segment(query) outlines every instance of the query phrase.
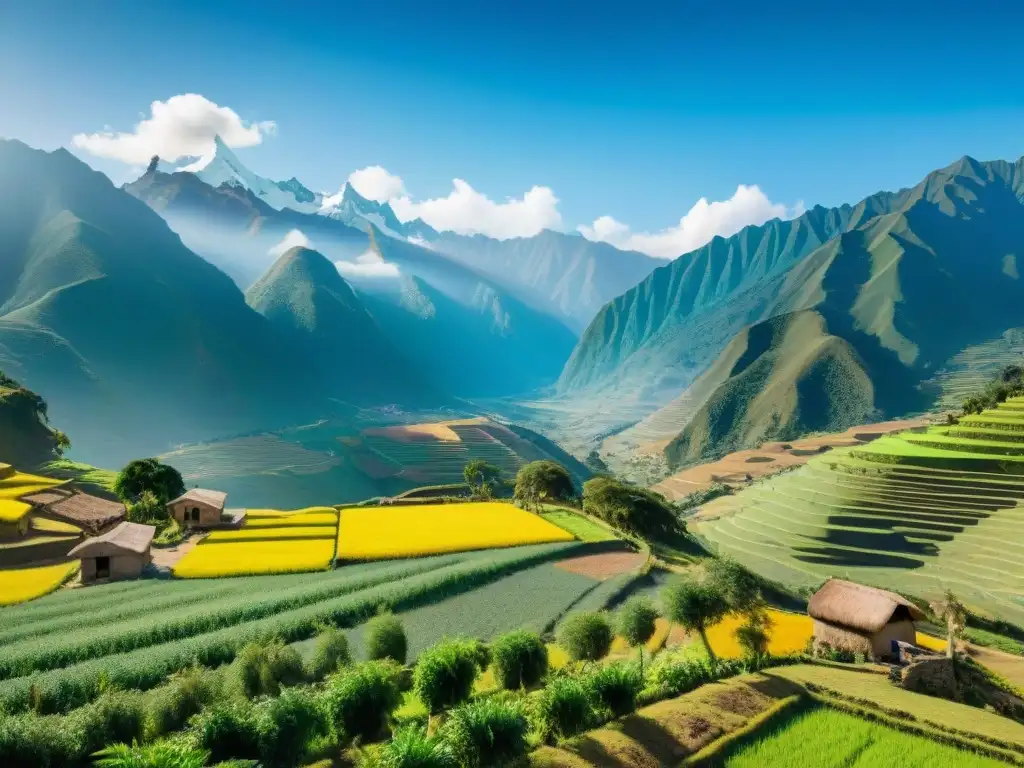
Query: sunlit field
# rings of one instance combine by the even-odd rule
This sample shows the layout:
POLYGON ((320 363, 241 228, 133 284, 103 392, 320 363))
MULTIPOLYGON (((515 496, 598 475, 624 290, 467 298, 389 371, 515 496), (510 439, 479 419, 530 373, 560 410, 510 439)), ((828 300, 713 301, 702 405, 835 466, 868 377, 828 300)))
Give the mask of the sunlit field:
POLYGON ((9 605, 35 599, 51 592, 61 585, 78 567, 78 562, 73 562, 47 566, 6 570, 0 570, 0 605, 9 605))
POLYGON ((339 526, 338 558, 352 560, 411 557, 431 554, 574 540, 571 534, 536 515, 506 503, 484 502, 438 505, 354 508, 342 510, 339 526))

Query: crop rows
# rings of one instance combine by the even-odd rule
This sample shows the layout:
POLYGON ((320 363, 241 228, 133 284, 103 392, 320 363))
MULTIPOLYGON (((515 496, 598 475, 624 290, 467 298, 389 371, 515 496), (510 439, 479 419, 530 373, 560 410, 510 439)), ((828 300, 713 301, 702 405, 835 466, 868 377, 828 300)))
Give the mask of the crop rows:
MULTIPOLYGON (((924 445, 918 432, 878 439, 864 447, 832 451, 797 470, 762 482, 716 504, 717 517, 693 520, 690 528, 722 551, 738 557, 765 576, 794 586, 815 587, 827 576, 837 575, 927 597, 937 597, 950 587, 973 607, 1017 621, 1024 619, 1024 540, 1018 535, 1024 520, 1024 477, 988 470, 1006 456, 992 453, 975 462, 973 449, 961 452, 924 445), (963 456, 978 470, 934 468, 928 460, 936 453, 963 456), (892 460, 893 453, 902 450, 901 462, 892 460)), ((943 429, 929 432, 936 441, 968 441, 943 429)), ((1014 404, 996 412, 1010 413, 1014 404)))
MULTIPOLYGON (((154 645, 90 659, 64 668, 0 681, 0 707, 12 712, 24 710, 28 705, 32 685, 46 709, 65 711, 96 697, 102 683, 128 689, 148 689, 158 684, 170 674, 195 664, 214 666, 230 661, 238 649, 252 640, 275 636, 287 642, 302 640, 312 636, 320 625, 354 626, 375 613, 382 605, 399 612, 480 586, 513 571, 570 553, 581 544, 554 544, 435 559, 432 568, 398 580, 391 570, 388 581, 341 594, 337 594, 260 618, 154 645)), ((83 637, 88 637, 92 629, 83 621, 83 637)), ((429 561, 423 560, 414 565, 427 567, 429 561)), ((321 578, 328 578, 328 574, 317 574, 321 578)), ((397 567, 411 567, 407 562, 397 567)))

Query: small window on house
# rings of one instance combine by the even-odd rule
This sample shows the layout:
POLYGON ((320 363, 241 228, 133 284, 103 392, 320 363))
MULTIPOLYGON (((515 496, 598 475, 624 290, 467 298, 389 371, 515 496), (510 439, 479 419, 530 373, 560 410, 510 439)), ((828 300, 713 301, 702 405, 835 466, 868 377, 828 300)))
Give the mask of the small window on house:
POLYGON ((191 513, 191 520, 194 522, 200 522, 200 512, 199 508, 192 508, 191 513))
POLYGON ((110 574, 110 558, 106 556, 96 558, 96 578, 109 578, 110 574))

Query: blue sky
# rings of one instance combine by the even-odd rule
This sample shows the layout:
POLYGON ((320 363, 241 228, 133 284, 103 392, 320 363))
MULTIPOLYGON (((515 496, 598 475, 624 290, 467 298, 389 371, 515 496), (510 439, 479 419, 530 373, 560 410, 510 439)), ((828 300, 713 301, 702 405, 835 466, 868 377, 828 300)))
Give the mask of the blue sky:
MULTIPOLYGON (((32 1, 0 7, 0 134, 46 148, 69 144, 76 133, 131 129, 154 101, 194 92, 250 121, 273 120, 278 131, 237 154, 252 169, 271 178, 297 177, 313 189, 336 190, 354 170, 376 164, 400 176, 413 199, 444 197, 458 177, 494 200, 521 196, 535 184, 552 189, 566 230, 608 215, 640 232, 675 226, 700 197, 727 201, 740 185, 757 185, 767 198, 790 209, 798 201, 831 205, 855 200, 880 189, 903 187, 966 153, 986 160, 1024 155, 1024 87, 1017 43, 1024 15, 1013 3, 901 3, 901 10, 866 3, 837 12, 827 3, 559 3, 432 3, 277 3, 32 1)), ((124 181, 129 167, 77 151, 93 165, 124 181)))

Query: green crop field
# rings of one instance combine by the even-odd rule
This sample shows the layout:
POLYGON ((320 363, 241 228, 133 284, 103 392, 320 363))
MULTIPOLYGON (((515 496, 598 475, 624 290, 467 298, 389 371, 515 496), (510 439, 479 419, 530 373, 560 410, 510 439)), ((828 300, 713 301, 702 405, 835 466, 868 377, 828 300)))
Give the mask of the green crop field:
POLYGON ((230 660, 246 642, 272 634, 290 642, 310 638, 323 621, 343 626, 356 626, 384 605, 399 611, 434 602, 485 585, 508 574, 586 548, 580 543, 563 543, 359 565, 318 573, 193 581, 136 581, 62 592, 0 612, 0 641, 5 649, 0 664, 0 709, 17 712, 27 707, 33 684, 46 709, 64 710, 96 697, 101 680, 125 689, 147 689, 158 684, 170 674, 196 663, 213 666, 230 660))
POLYGON ((614 540, 617 536, 609 529, 583 515, 570 510, 554 507, 547 507, 541 516, 546 520, 576 536, 582 542, 597 542, 614 540))
POLYGON ((938 743, 922 736, 907 734, 887 726, 860 719, 847 713, 821 708, 797 714, 772 724, 759 731, 754 739, 733 750, 731 754, 722 755, 719 764, 731 768, 760 768, 764 766, 814 768, 829 766, 842 766, 846 768, 929 768, 933 766, 947 766, 951 768, 984 768, 1004 765, 1001 761, 957 749, 953 746, 938 743))
MULTIPOLYGON (((602 583, 595 579, 567 571, 548 562, 515 573, 477 589, 399 614, 409 639, 409 660, 413 661, 421 651, 435 644, 445 636, 461 635, 486 641, 511 630, 525 627, 540 633, 552 627, 556 620, 602 583)), ((350 632, 350 643, 356 658, 362 658, 364 644, 362 630, 358 628, 350 632)))
POLYGON ((837 450, 811 460, 806 466, 755 485, 710 507, 714 514, 689 521, 690 528, 718 550, 735 555, 767 577, 795 587, 814 588, 829 576, 839 576, 928 598, 938 597, 949 587, 974 609, 1018 623, 1024 622, 1024 506, 1024 456, 1007 453, 1012 449, 1024 453, 1024 431, 1004 430, 995 435, 973 432, 981 419, 997 418, 1024 426, 1024 401, 1012 400, 961 426, 944 427, 883 437, 864 446, 837 450))

